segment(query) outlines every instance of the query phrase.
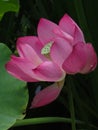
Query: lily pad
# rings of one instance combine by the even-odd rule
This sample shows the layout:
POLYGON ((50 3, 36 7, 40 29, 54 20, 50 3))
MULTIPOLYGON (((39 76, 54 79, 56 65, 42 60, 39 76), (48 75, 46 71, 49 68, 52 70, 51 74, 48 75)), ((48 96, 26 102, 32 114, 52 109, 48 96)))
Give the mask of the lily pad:
POLYGON ((18 12, 19 10, 19 0, 0 0, 0 20, 2 18, 5 12, 12 11, 18 12))
POLYGON ((5 65, 8 60, 9 60, 11 53, 11 52, 7 46, 6 46, 2 43, 0 43, 0 130, 6 130, 12 126, 16 121, 17 120, 23 119, 25 115, 26 114, 22 114, 25 113, 26 105, 27 107, 28 97, 28 91, 26 85, 26 83, 18 80, 19 79, 17 79, 13 77, 9 74, 7 72, 5 68, 5 65))

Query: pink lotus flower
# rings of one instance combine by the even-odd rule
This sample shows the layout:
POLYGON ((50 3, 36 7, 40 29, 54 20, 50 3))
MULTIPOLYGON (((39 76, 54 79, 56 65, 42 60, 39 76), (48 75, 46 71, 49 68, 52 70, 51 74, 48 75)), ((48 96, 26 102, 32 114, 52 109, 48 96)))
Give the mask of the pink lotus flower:
MULTIPOLYGON (((82 74, 87 73, 95 69, 95 68, 97 64, 97 57, 93 47, 92 48, 92 44, 88 43, 86 45, 83 34, 81 30, 75 22, 66 14, 61 18, 59 25, 58 25, 46 19, 41 18, 39 23, 38 26, 38 36, 42 43, 45 45, 48 43, 52 43, 50 51, 50 55, 51 59, 67 73, 69 74, 84 73, 82 74)), ((61 90, 64 83, 63 81, 59 86, 56 83, 52 86, 50 86, 41 91, 34 97, 31 107, 37 107, 45 105, 57 98, 61 90), (56 91, 58 87, 58 92, 56 92, 56 91), (56 96, 53 96, 54 95, 56 96), (54 97, 56 98, 53 98, 54 97), (47 102, 48 101, 50 102, 47 102)))
POLYGON ((60 92, 62 87, 63 87, 63 83, 62 85, 59 84, 59 81, 61 82, 64 78, 66 74, 63 69, 59 66, 53 61, 49 58, 46 51, 47 51, 47 48, 49 52, 49 48, 48 46, 44 47, 44 45, 40 42, 38 38, 33 36, 24 36, 26 37, 22 37, 17 40, 17 48, 19 55, 19 57, 17 57, 13 55, 11 56, 11 60, 6 64, 6 68, 9 73, 15 77, 21 80, 28 82, 48 81, 53 82, 58 82, 58 83, 54 83, 54 84, 41 91, 37 94, 36 95, 32 104, 32 107, 36 107, 48 104, 57 98, 60 92), (43 99, 45 96, 45 101, 43 101, 43 99), (43 53, 46 53, 46 56, 44 56, 45 54, 43 53), (45 94, 48 93, 47 95, 45 94), (38 96, 39 95, 41 96, 38 96), (40 98, 37 98, 38 97, 40 98))
POLYGON ((51 82, 55 81, 59 81, 63 79, 65 76, 65 72, 55 63, 51 60, 47 58, 42 54, 41 53, 42 48, 43 50, 43 46, 42 44, 38 39, 37 37, 29 36, 24 36, 26 37, 22 37, 17 40, 17 49, 20 57, 17 57, 13 55, 11 56, 11 60, 6 64, 6 68, 9 73, 19 79, 22 80, 29 82, 47 81, 51 81, 51 82))
POLYGON ((38 26, 38 36, 42 43, 45 44, 51 42, 53 42, 50 53, 50 55, 53 61, 55 61, 56 64, 61 65, 63 69, 64 69, 66 73, 70 74, 83 73, 87 73, 95 69, 97 62, 97 57, 93 47, 92 48, 92 44, 88 43, 86 45, 83 34, 81 30, 75 22, 66 14, 61 18, 60 22, 59 20, 59 25, 56 24, 46 19, 42 18, 41 18, 39 23, 38 26))
POLYGON ((19 53, 20 57, 12 56, 10 61, 6 64, 7 71, 18 79, 30 82, 45 81, 52 81, 57 82, 52 85, 37 93, 33 100, 31 108, 32 107, 37 107, 48 104, 57 98, 63 86, 64 82, 64 78, 67 72, 69 74, 83 73, 87 73, 95 69, 97 62, 97 57, 95 52, 94 49, 90 43, 86 44, 84 38, 83 34, 81 30, 75 22, 66 14, 61 19, 58 25, 48 20, 41 18, 41 19, 38 25, 38 38, 36 37, 28 36, 19 38, 17 42, 17 49, 19 53))

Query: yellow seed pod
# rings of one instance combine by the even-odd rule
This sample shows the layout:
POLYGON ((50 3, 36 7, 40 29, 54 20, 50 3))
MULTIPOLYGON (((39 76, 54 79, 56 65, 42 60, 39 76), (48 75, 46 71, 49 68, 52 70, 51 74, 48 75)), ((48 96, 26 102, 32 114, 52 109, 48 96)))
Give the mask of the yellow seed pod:
POLYGON ((53 42, 51 42, 47 43, 43 48, 42 47, 41 54, 46 55, 50 53, 50 49, 52 45, 53 42))

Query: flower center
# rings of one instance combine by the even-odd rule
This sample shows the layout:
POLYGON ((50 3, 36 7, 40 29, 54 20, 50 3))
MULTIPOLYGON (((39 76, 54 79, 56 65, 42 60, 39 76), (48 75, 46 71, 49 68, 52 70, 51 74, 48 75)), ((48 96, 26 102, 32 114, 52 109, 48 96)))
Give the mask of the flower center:
POLYGON ((42 48, 41 53, 42 55, 46 55, 44 56, 48 58, 49 60, 50 58, 50 50, 53 43, 54 42, 50 42, 48 43, 42 48))

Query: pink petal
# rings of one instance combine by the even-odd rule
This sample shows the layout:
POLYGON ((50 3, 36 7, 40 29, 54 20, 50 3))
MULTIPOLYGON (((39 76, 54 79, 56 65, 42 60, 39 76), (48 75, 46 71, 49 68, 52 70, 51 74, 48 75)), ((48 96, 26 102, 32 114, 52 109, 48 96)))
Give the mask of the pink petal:
POLYGON ((38 36, 41 41, 43 44, 44 45, 48 43, 53 40, 54 37, 56 36, 54 32, 52 31, 57 28, 58 30, 59 27, 54 23, 46 19, 42 18, 41 18, 38 25, 38 36))
POLYGON ((47 61, 43 63, 35 69, 32 71, 37 75, 38 75, 40 79, 43 79, 43 81, 58 81, 64 78, 65 76, 65 72, 60 69, 57 65, 57 64, 54 63, 50 61, 47 61))
POLYGON ((66 14, 61 18, 60 22, 59 20, 59 25, 61 29, 65 32, 66 32, 72 36, 73 36, 75 29, 75 24, 73 20, 66 14))
POLYGON ((17 43, 17 49, 19 53, 20 56, 22 57, 26 57, 32 60, 32 58, 36 57, 38 57, 36 58, 40 60, 40 57, 42 61, 43 59, 43 61, 47 59, 41 54, 41 50, 43 47, 42 43, 41 43, 37 37, 33 36, 25 36, 23 37, 18 38, 17 43))
POLYGON ((9 61, 8 64, 7 63, 6 67, 9 73, 16 77, 17 78, 24 79, 22 80, 31 82, 32 81, 33 82, 39 80, 37 76, 32 72, 34 71, 32 71, 34 67, 32 63, 26 59, 20 58, 21 57, 12 56, 11 59, 10 63, 9 61), (25 77, 27 78, 22 78, 25 77))
POLYGON ((12 56, 9 66, 7 68, 8 72, 17 78, 18 78, 19 76, 20 78, 23 73, 27 75, 25 76, 28 76, 28 80, 21 78, 25 81, 33 82, 36 81, 54 81, 61 80, 65 75, 66 74, 62 71, 61 70, 58 66, 50 61, 43 62, 43 63, 36 68, 34 68, 33 64, 29 61, 27 60, 29 59, 25 59, 18 57, 12 56), (30 81, 29 79, 30 77, 30 81))
POLYGON ((18 46, 20 50, 21 56, 22 57, 23 57, 31 61, 36 68, 41 62, 42 64, 42 60, 41 59, 35 51, 30 45, 26 44, 19 44, 18 46))
POLYGON ((85 49, 86 44, 82 43, 79 43, 75 45, 71 54, 68 58, 64 61, 63 66, 62 66, 66 73, 73 74, 78 73, 83 69, 86 64, 87 58, 86 47, 85 49))
POLYGON ((65 32, 69 34, 76 39, 74 40, 73 45, 78 42, 84 42, 84 37, 82 32, 78 25, 73 21, 71 17, 69 17, 66 13, 61 19, 59 23, 60 28, 65 32))
POLYGON ((88 43, 87 45, 86 43, 86 49, 87 57, 87 61, 85 66, 82 70, 81 73, 87 73, 94 70, 96 68, 97 62, 97 56, 95 51, 92 45, 93 44, 88 43))
POLYGON ((52 46, 51 49, 50 53, 52 60, 58 64, 60 67, 66 58, 67 60, 67 58, 70 54, 72 51, 72 47, 68 41, 62 38, 59 38, 55 39, 55 41, 52 46))
POLYGON ((5 67, 6 67, 6 68, 8 72, 9 73, 18 79, 21 80, 28 82, 36 82, 37 80, 33 78, 29 75, 27 74, 23 71, 16 65, 12 62, 8 62, 5 67))
POLYGON ((55 100, 59 95, 62 89, 62 86, 57 87, 59 86, 55 83, 47 87, 41 91, 36 94, 32 102, 31 107, 31 108, 35 108, 43 106, 48 104, 55 100))
POLYGON ((74 35, 74 39, 73 44, 75 44, 79 42, 84 42, 85 43, 84 37, 82 32, 78 26, 76 26, 75 29, 74 35))
POLYGON ((65 32, 60 29, 56 28, 52 31, 57 35, 57 37, 63 38, 71 43, 72 43, 74 38, 72 36, 65 32))

